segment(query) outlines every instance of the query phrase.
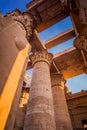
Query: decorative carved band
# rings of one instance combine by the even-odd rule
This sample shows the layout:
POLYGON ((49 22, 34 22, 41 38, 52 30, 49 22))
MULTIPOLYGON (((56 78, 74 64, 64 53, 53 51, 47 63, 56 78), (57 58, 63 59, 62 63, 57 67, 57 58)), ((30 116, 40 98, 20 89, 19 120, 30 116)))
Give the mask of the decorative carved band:
POLYGON ((34 21, 35 23, 34 18, 29 12, 26 12, 22 13, 18 10, 16 10, 12 12, 7 14, 6 16, 8 16, 12 17, 12 19, 22 24, 26 32, 26 37, 28 41, 29 41, 33 33, 34 29, 34 21))
POLYGON ((53 55, 52 54, 47 52, 47 50, 41 50, 43 51, 38 51, 34 52, 31 56, 30 54, 30 59, 32 63, 32 65, 33 65, 38 62, 43 61, 47 63, 49 66, 51 63, 53 55))

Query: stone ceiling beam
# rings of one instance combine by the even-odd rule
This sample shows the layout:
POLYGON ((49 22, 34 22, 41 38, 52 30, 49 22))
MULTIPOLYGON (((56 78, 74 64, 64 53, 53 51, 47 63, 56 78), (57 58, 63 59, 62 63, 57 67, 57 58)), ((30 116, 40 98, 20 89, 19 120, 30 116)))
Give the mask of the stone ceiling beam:
POLYGON ((60 0, 54 0, 56 1, 52 0, 46 0, 48 1, 44 0, 35 0, 31 1, 29 4, 27 4, 26 8, 27 6, 27 10, 25 11, 30 12, 32 12, 30 13, 36 17, 37 23, 36 30, 39 32, 44 31, 42 30, 46 29, 56 23, 68 16, 69 16, 69 13, 68 8, 66 9, 63 8, 61 3, 60 0))
POLYGON ((84 73, 83 69, 84 65, 84 63, 81 52, 74 47, 73 47, 71 48, 70 48, 62 52, 55 54, 53 59, 57 67, 58 68, 59 68, 60 73, 62 73, 65 79, 68 79, 73 77, 84 73))
POLYGON ((65 50, 59 53, 56 53, 53 58, 54 60, 58 58, 60 56, 65 55, 72 52, 73 51, 77 49, 75 47, 71 47, 71 48, 65 50))
POLYGON ((65 12, 61 12, 63 13, 54 17, 53 18, 41 23, 42 24, 37 25, 36 28, 37 31, 40 32, 48 28, 54 24, 62 20, 68 16, 69 14, 65 12))
POLYGON ((32 1, 28 4, 26 5, 27 9, 28 10, 32 9, 36 7, 42 3, 43 2, 45 1, 43 0, 34 0, 32 1))
POLYGON ((46 41, 45 44, 46 48, 49 49, 57 45, 70 39, 76 36, 74 29, 70 29, 66 31, 61 33, 46 41))

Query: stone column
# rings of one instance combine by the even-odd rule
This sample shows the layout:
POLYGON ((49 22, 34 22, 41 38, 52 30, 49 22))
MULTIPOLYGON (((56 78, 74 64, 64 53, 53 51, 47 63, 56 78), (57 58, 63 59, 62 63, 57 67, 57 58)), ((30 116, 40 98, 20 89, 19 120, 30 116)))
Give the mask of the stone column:
POLYGON ((34 20, 30 14, 26 12, 24 13, 19 12, 21 11, 16 10, 11 13, 10 13, 5 16, 0 15, 0 130, 13 130, 17 109, 19 101, 19 97, 20 97, 23 80, 24 75, 28 61, 29 53, 31 49, 31 47, 29 43, 29 41, 33 33, 34 20))
POLYGON ((62 76, 61 74, 51 74, 52 89, 53 96, 54 108, 55 118, 56 126, 56 130, 72 130, 72 127, 69 114, 68 110, 65 96, 64 91, 64 87, 65 81, 62 76))
POLYGON ((26 114, 24 130, 53 130, 57 129, 55 127, 54 114, 53 103, 51 87, 50 73, 49 68, 52 58, 52 54, 49 53, 45 50, 44 50, 40 52, 36 52, 32 55, 30 57, 31 60, 34 68, 33 69, 33 76, 32 76, 30 92, 29 101, 27 109, 27 113, 26 114))

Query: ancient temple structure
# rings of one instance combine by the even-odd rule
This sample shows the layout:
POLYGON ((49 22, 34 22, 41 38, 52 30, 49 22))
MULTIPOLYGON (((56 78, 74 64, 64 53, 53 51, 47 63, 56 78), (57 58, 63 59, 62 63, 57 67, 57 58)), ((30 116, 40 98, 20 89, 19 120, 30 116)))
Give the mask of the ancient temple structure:
POLYGON ((68 92, 66 85, 67 79, 71 78, 78 75, 85 73, 87 74, 87 0, 32 0, 27 6, 26 12, 21 13, 18 9, 4 16, 0 15, 0 130, 83 130, 87 129, 87 91, 82 91, 76 94, 71 94, 73 93, 68 92), (68 17, 69 15, 73 24, 73 28, 72 28, 57 35, 43 43, 42 42, 39 36, 39 32, 44 30, 58 22, 68 17), (57 45, 59 45, 68 40, 75 37, 75 39, 72 47, 66 50, 61 52, 54 55, 48 52, 49 49, 57 45), (25 70, 31 68, 33 69, 33 73, 32 78, 25 76, 29 79, 24 78, 25 70))

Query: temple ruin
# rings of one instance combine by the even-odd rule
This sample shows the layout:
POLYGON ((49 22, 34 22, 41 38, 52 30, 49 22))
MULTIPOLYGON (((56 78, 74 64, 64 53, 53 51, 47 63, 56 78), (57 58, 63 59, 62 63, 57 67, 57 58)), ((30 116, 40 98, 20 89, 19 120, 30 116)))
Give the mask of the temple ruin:
POLYGON ((26 6, 26 12, 21 12, 17 10, 10 12, 4 16, 0 14, 0 130, 87 130, 87 90, 86 90, 73 94, 69 91, 66 85, 68 79, 81 74, 87 74, 87 0, 33 0, 28 4, 26 6), (39 33, 64 19, 69 16, 74 27, 61 33, 51 38, 43 43, 40 38, 39 33), (49 53, 49 49, 61 44, 66 41, 71 39, 74 38, 73 47, 61 52, 54 55, 51 53, 49 53), (33 68, 33 73, 31 78, 27 75, 25 75, 26 70, 33 68))

